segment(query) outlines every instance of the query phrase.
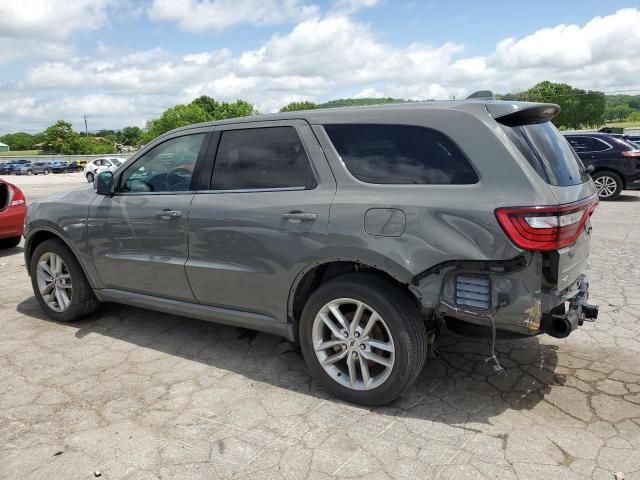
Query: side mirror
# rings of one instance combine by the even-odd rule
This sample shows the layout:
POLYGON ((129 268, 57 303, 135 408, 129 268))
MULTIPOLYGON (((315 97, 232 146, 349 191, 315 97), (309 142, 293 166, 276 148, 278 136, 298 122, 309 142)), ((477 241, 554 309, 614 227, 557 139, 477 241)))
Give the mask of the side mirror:
POLYGON ((591 174, 595 171, 595 167, 592 165, 588 165, 586 168, 586 172, 589 174, 591 174))
POLYGON ((114 192, 114 182, 113 173, 109 171, 104 171, 99 174, 96 178, 96 193, 99 195, 111 196, 114 192))

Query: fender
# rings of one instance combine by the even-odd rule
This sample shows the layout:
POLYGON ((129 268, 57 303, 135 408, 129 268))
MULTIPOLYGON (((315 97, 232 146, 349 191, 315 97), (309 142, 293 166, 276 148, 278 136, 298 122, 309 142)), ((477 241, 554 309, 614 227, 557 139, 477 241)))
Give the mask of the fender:
POLYGON ((40 219, 29 223, 29 230, 25 232, 25 247, 24 251, 25 265, 28 274, 30 275, 30 264, 33 251, 32 245, 33 237, 40 232, 48 232, 64 242, 76 258, 92 288, 97 289, 102 287, 101 283, 92 262, 91 255, 86 242, 86 221, 84 227, 85 232, 84 239, 86 246, 85 251, 67 236, 64 230, 58 225, 52 222, 40 219))

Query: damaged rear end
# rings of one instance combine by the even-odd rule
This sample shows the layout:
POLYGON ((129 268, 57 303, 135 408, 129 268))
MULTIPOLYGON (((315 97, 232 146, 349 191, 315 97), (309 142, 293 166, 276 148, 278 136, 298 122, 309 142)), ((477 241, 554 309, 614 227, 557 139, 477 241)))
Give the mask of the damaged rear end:
POLYGON ((532 335, 547 333, 558 338, 565 338, 585 321, 594 321, 599 307, 588 303, 589 283, 585 274, 590 244, 591 230, 590 218, 598 204, 595 188, 579 158, 550 121, 560 111, 556 105, 491 103, 485 107, 498 125, 497 135, 514 154, 514 161, 520 163, 531 182, 545 182, 535 186, 548 192, 543 204, 528 204, 521 199, 496 205, 495 218, 509 242, 521 252, 513 259, 491 261, 455 260, 442 263, 414 277, 413 286, 422 299, 438 298, 434 305, 425 305, 434 309, 436 316, 444 318, 450 327, 487 327, 519 335, 532 335))

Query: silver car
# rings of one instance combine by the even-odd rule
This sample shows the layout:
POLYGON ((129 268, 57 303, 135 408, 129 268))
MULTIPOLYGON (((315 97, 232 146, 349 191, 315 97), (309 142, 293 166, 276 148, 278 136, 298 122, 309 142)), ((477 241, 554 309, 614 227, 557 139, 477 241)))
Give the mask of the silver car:
MULTIPOLYGON (((557 105, 475 100, 292 112, 194 125, 169 132, 148 145, 118 171, 98 174, 95 187, 76 190, 29 205, 26 226, 25 257, 36 297, 45 312, 57 321, 74 321, 95 311, 103 301, 117 302, 280 335, 300 345, 310 372, 332 393, 351 402, 373 405, 392 401, 413 383, 435 345, 439 330, 448 326, 475 334, 529 336, 545 333, 561 338, 597 316, 597 306, 588 304, 588 280, 584 277, 591 234, 590 217, 598 203, 594 185, 578 157, 550 121, 559 111, 557 105)), ((499 372, 501 368, 494 351, 489 351, 499 372)))

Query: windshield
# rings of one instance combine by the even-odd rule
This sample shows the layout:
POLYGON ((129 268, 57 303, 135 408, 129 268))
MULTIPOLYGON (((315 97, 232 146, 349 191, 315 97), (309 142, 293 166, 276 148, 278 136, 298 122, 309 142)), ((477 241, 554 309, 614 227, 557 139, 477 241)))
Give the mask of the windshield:
POLYGON ((543 123, 509 127, 505 125, 500 125, 514 144, 540 176, 549 184, 557 186, 567 186, 580 184, 588 181, 589 177, 581 161, 569 144, 552 123, 548 121, 543 123))

